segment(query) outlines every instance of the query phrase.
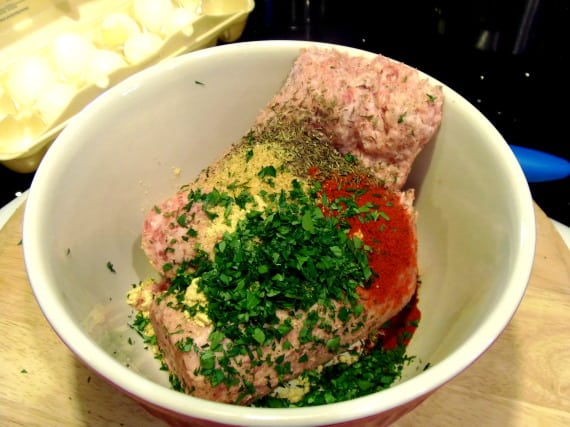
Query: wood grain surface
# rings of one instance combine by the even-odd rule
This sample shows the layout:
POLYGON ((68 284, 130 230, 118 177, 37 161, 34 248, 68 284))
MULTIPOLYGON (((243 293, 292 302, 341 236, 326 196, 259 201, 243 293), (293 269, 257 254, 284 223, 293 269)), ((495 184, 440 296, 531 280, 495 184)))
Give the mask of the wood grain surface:
MULTIPOLYGON (((542 426, 555 427, 570 426, 570 252, 542 210, 536 206, 537 224, 537 250, 528 291, 510 325, 488 351, 467 370, 429 398, 414 411, 397 422, 396 427, 446 426, 542 426)), ((79 362, 48 325, 36 303, 29 285, 22 256, 21 237, 22 208, 21 207, 0 232, 0 327, 2 339, 0 346, 0 426, 123 426, 127 427, 166 426, 137 403, 108 384, 79 362)))

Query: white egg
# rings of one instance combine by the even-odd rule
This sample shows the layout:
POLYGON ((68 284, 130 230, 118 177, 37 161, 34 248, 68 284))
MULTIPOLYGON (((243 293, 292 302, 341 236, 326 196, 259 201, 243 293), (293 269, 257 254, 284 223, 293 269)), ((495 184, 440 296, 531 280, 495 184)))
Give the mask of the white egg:
POLYGON ((47 124, 53 123, 64 111, 66 109, 76 93, 75 87, 71 84, 59 82, 56 82, 46 88, 36 102, 35 109, 39 114, 43 121, 47 124))
POLYGON ((33 56, 16 63, 8 73, 5 85, 10 96, 18 109, 23 109, 28 107, 34 103, 44 88, 56 79, 56 75, 49 65, 48 61, 42 57, 37 56, 33 56))
POLYGON ((85 76, 85 80, 103 89, 107 88, 110 84, 109 75, 118 69, 127 65, 127 64, 122 55, 112 51, 97 49, 93 51, 86 68, 85 76))
POLYGON ((16 109, 14 103, 11 98, 7 91, 0 84, 0 120, 1 120, 8 115, 16 113, 16 109))
POLYGON ((186 9, 199 15, 200 14, 202 13, 202 0, 178 0, 177 2, 180 6, 181 7, 186 9))
POLYGON ((81 83, 88 60, 94 48, 93 44, 83 36, 75 33, 65 33, 56 37, 53 42, 51 51, 52 55, 52 59, 57 69, 66 80, 73 81, 77 83, 81 83))
POLYGON ((152 33, 140 33, 132 36, 127 40, 124 46, 124 54, 129 64, 136 64, 141 62, 149 57, 157 51, 161 47, 162 39, 158 36, 152 33))
POLYGON ((140 31, 140 28, 133 18, 124 13, 112 13, 105 18, 95 33, 94 38, 95 42, 99 47, 109 49, 114 49, 118 48, 124 44, 128 38, 140 31))
POLYGON ((167 22, 165 34, 170 35, 181 31, 184 35, 188 36, 192 35, 193 31, 192 23, 198 19, 199 15, 188 10, 183 8, 174 8, 171 12, 167 22))
POLYGON ((165 25, 167 21, 170 12, 173 6, 170 0, 134 0, 133 6, 135 19, 146 29, 154 33, 160 33, 165 25))
POLYGON ((2 152, 7 153, 22 153, 29 149, 40 135, 45 131, 46 127, 38 115, 27 111, 17 115, 9 115, 0 121, 0 145, 2 152))

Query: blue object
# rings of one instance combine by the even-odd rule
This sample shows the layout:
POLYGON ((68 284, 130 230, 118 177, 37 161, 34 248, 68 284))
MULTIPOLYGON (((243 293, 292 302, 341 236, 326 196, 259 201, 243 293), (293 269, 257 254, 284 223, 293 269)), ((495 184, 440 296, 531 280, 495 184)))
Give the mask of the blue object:
POLYGON ((568 160, 543 152, 525 147, 510 145, 510 146, 521 166, 527 180, 530 183, 542 182, 563 179, 570 176, 570 163, 568 160))

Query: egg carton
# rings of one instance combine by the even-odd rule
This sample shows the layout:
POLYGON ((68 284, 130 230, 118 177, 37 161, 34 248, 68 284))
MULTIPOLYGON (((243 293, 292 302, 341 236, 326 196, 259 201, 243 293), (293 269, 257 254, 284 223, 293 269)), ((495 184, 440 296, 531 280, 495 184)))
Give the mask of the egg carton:
POLYGON ((9 0, 0 5, 0 163, 17 172, 27 173, 35 171, 49 146, 70 119, 101 93, 133 74, 173 56, 215 45, 220 41, 233 43, 242 35, 249 13, 254 9, 254 0, 91 0, 75 1, 53 0, 9 0))

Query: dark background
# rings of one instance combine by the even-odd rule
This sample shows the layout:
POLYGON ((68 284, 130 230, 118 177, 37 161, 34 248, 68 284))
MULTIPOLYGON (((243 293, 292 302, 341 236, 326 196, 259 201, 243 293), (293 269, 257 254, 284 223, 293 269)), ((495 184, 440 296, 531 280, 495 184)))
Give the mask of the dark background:
MULTIPOLYGON (((457 91, 477 107, 497 128, 509 143, 539 149, 568 159, 570 155, 568 135, 564 127, 570 120, 570 71, 567 65, 570 37, 570 2, 566 0, 512 0, 506 1, 484 0, 434 0, 385 1, 381 0, 258 0, 240 40, 283 39, 313 40, 342 44, 380 53, 421 69, 457 91)), ((563 180, 529 184, 534 200, 552 218, 570 226, 570 177, 563 180)), ((26 190, 30 184, 33 174, 18 174, 0 166, 0 206, 10 201, 16 192, 26 190)))

